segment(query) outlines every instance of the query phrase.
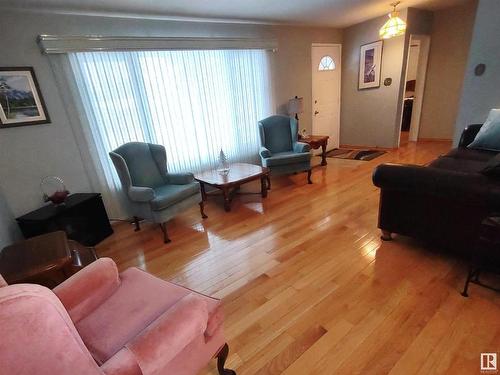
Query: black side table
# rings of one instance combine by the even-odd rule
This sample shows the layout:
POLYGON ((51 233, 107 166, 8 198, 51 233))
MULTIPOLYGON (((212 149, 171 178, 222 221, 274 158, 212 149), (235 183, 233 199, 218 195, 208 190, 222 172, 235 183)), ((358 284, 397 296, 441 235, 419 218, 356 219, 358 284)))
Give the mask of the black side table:
POLYGON ((463 292, 461 293, 464 297, 468 297, 468 289, 470 282, 495 291, 500 292, 500 289, 484 283, 480 281, 479 277, 483 271, 488 271, 500 275, 500 215, 496 216, 490 216, 483 220, 481 224, 480 235, 474 252, 471 256, 468 274, 465 283, 463 292))
POLYGON ((76 193, 68 196, 64 204, 57 206, 50 204, 31 212, 16 219, 25 238, 29 238, 43 234, 60 230, 65 231, 69 239, 76 241, 86 246, 94 246, 113 233, 100 193, 76 193))

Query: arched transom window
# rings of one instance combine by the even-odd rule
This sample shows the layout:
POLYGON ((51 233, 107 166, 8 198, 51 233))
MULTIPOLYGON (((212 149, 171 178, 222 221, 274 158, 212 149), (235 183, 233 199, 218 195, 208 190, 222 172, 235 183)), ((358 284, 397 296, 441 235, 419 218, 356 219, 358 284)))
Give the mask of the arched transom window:
POLYGON ((321 58, 318 69, 320 71, 334 70, 336 66, 335 67, 335 63, 332 57, 327 55, 321 58))

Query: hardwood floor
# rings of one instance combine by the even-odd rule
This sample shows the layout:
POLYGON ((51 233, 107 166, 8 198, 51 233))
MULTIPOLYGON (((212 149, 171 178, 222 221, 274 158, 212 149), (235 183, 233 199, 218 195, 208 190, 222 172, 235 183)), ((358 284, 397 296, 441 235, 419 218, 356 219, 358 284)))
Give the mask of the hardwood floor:
MULTIPOLYGON (((171 221, 168 226, 172 243, 164 245, 159 227, 145 223, 141 232, 134 232, 132 225, 121 223, 115 226, 115 234, 98 247, 99 256, 110 256, 118 262, 120 270, 135 265, 163 278, 224 299, 226 314, 225 328, 230 348, 228 367, 242 374, 480 374, 480 352, 500 352, 500 295, 472 285, 469 298, 462 297, 459 292, 463 285, 466 267, 458 261, 426 250, 412 240, 398 236, 391 242, 382 242, 377 227, 379 190, 371 184, 371 171, 382 162, 426 163, 451 148, 448 142, 411 143, 368 162, 328 158, 328 167, 314 167, 312 185, 307 185, 306 174, 275 178, 267 199, 252 194, 236 196, 230 213, 224 212, 222 197, 210 197, 206 206, 207 220, 201 220, 197 207, 171 221)), ((241 190, 259 192, 259 184, 244 186, 241 190)), ((203 374, 217 374, 214 361, 203 374)))

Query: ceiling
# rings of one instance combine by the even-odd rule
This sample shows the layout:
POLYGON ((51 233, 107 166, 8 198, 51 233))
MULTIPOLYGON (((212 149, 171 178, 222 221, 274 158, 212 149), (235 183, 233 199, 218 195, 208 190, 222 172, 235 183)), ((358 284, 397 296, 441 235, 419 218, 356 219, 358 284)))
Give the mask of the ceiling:
MULTIPOLYGON (((170 19, 197 19, 230 22, 244 22, 322 26, 336 27, 341 28, 389 13, 390 9, 389 3, 393 0, 0 0, 0 8, 41 10, 53 12, 101 15, 170 19)), ((404 0, 399 8, 413 7, 430 10, 440 9, 465 2, 467 0, 404 0)))

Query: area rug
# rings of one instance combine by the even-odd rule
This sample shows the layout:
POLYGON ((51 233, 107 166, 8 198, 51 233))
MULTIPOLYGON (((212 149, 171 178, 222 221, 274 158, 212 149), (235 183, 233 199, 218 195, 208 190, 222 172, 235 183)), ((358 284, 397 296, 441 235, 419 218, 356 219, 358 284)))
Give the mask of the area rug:
POLYGON ((367 149, 360 149, 356 150, 348 149, 335 149, 326 153, 327 157, 356 160, 369 161, 382 155, 386 153, 386 151, 367 149))

